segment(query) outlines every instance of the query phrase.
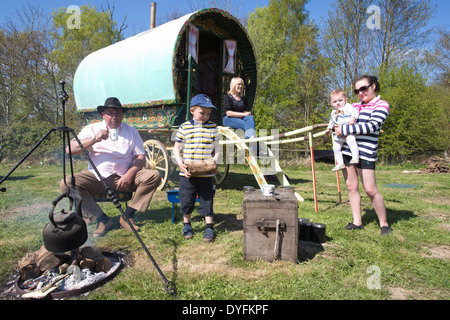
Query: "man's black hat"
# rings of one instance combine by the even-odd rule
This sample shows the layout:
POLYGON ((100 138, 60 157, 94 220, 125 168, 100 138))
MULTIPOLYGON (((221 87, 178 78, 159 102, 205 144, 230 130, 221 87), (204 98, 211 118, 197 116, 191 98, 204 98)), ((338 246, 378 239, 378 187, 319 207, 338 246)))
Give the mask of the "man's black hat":
POLYGON ((129 109, 125 108, 123 108, 122 105, 118 99, 114 97, 109 97, 111 98, 106 99, 105 103, 103 106, 99 106, 97 107, 97 111, 101 114, 104 110, 106 108, 118 108, 122 109, 123 112, 125 112, 129 109))

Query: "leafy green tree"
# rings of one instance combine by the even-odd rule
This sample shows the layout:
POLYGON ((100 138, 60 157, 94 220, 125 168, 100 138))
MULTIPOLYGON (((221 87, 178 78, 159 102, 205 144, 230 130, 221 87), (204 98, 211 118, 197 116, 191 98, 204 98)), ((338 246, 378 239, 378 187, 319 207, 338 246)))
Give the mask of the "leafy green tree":
POLYGON ((55 48, 51 54, 51 58, 56 61, 62 73, 68 80, 73 79, 76 69, 79 64, 88 54, 115 43, 123 39, 122 31, 124 30, 123 24, 119 29, 117 23, 113 19, 111 11, 98 11, 96 7, 88 5, 83 5, 80 9, 80 16, 76 11, 71 11, 66 8, 61 8, 52 12, 53 24, 55 30, 52 34, 55 48), (79 24, 75 23, 73 19, 78 19, 79 24))
MULTIPOLYGON (((21 151, 28 150, 51 128, 61 124, 61 103, 58 96, 60 89, 59 81, 63 80, 67 83, 66 88, 71 98, 66 105, 67 116, 66 125, 76 128, 81 125, 81 116, 77 114, 73 97, 72 80, 78 65, 86 55, 122 39, 123 23, 119 28, 113 18, 113 8, 106 11, 99 11, 94 7, 82 6, 80 12, 80 24, 72 28, 69 22, 74 13, 62 8, 53 12, 52 17, 43 15, 42 11, 36 6, 30 5, 17 12, 17 17, 11 19, 0 28, 0 149, 5 158, 13 160, 20 156, 21 151)), ((59 139, 50 139, 50 144, 56 152, 60 147, 59 139)))
POLYGON ((382 91, 381 93, 382 99, 388 101, 390 106, 390 114, 383 128, 383 132, 380 137, 380 155, 392 158, 397 158, 416 153, 430 153, 449 149, 449 123, 450 95, 442 93, 442 88, 434 87, 427 87, 426 83, 427 79, 421 74, 406 64, 405 64, 397 68, 393 68, 380 79, 382 91))
POLYGON ((311 124, 318 103, 323 100, 324 92, 318 92, 326 65, 325 60, 320 56, 316 39, 319 33, 315 26, 307 23, 308 15, 304 8, 306 1, 290 0, 271 0, 267 7, 257 8, 249 17, 247 28, 255 47, 258 64, 258 93, 255 103, 255 110, 257 127, 267 129, 276 128, 282 132, 302 127, 311 124))
POLYGON ((42 136, 46 131, 46 127, 58 124, 59 115, 57 111, 58 97, 54 87, 56 66, 48 57, 51 47, 49 33, 51 29, 50 19, 37 7, 29 5, 22 8, 22 11, 18 10, 1 27, 0 48, 0 146, 5 158, 13 158, 22 147, 30 148, 37 142, 31 134, 32 132, 42 136), (20 136, 24 139, 20 143, 16 140, 20 136))
POLYGON ((85 5, 80 7, 80 12, 72 11, 67 8, 61 8, 52 12, 52 19, 54 30, 51 34, 54 45, 54 49, 50 55, 51 59, 58 65, 59 73, 59 78, 66 81, 66 87, 71 98, 66 104, 69 124, 76 128, 80 126, 82 121, 82 116, 76 112, 75 102, 73 98, 73 80, 77 67, 84 58, 91 53, 107 46, 115 43, 123 39, 122 31, 126 28, 125 21, 119 27, 113 16, 115 7, 98 10, 95 6, 85 5))

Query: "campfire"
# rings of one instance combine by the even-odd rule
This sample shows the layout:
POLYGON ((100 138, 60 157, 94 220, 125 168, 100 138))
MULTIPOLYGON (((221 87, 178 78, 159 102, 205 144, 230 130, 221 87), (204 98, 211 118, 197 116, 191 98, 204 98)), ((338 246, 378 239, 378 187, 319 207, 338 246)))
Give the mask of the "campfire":
MULTIPOLYGON (((71 179, 71 188, 65 183, 67 189, 52 202, 53 207, 49 214, 49 223, 44 227, 43 234, 44 246, 34 253, 27 254, 19 263, 19 273, 20 277, 16 284, 16 291, 24 298, 44 298, 49 295, 54 298, 59 298, 83 293, 100 285, 115 276, 122 266, 122 262, 118 255, 98 251, 91 247, 83 246, 88 238, 86 225, 82 217, 81 206, 81 196, 75 192, 75 178, 73 174, 73 162, 69 144, 69 161, 72 174, 71 179), (70 210, 63 209, 59 212, 55 212, 58 202, 66 198, 70 201, 70 210), (76 210, 72 211, 74 204, 76 210)), ((66 142, 72 135, 92 165, 93 169, 104 185, 106 193, 128 224, 163 280, 164 284, 164 290, 171 295, 176 296, 175 284, 166 278, 142 240, 124 213, 117 194, 107 185, 73 129, 65 125, 65 104, 69 97, 64 88, 65 82, 60 80, 61 88, 59 95, 62 105, 62 127, 52 128, 25 156, 8 174, 0 179, 0 184, 8 178, 15 170, 41 143, 51 132, 56 131, 62 132, 63 156, 63 181, 66 181, 66 160, 65 156, 66 142)), ((6 192, 6 188, 0 188, 0 192, 6 192)))
POLYGON ((54 253, 49 251, 43 246, 37 251, 26 255, 19 263, 19 279, 16 284, 16 291, 24 299, 42 299, 49 296, 52 298, 62 298, 81 294, 93 289, 101 285, 115 276, 122 266, 122 261, 118 255, 100 251, 90 246, 72 250, 67 253, 54 253))
POLYGON ((83 246, 88 238, 86 224, 82 217, 81 208, 81 197, 76 201, 66 190, 52 202, 53 206, 49 214, 49 223, 43 228, 43 246, 35 252, 27 254, 19 263, 19 279, 16 285, 17 292, 25 299, 42 299, 49 295, 54 298, 70 296, 83 293, 96 287, 116 274, 121 265, 120 259, 116 256, 102 252, 90 246, 83 246), (59 212, 54 212, 58 202, 66 198, 70 199, 70 210, 63 209, 59 212), (76 211, 71 210, 76 202, 76 211))

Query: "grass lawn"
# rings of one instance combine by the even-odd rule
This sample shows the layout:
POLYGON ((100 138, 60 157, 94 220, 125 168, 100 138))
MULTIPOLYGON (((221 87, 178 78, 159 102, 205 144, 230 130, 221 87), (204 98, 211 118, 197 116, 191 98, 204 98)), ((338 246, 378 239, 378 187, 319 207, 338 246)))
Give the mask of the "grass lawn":
MULTIPOLYGON (((182 223, 180 218, 172 225, 171 218, 171 206, 164 191, 157 191, 148 211, 136 213, 135 221, 141 228, 140 235, 167 278, 176 284, 178 300, 254 300, 300 300, 304 299, 327 300, 390 300, 401 299, 446 300, 450 298, 450 235, 449 231, 450 203, 450 180, 448 174, 421 173, 404 173, 403 170, 416 170, 421 167, 378 166, 376 173, 378 186, 385 200, 388 218, 394 233, 386 237, 381 236, 376 215, 367 196, 363 195, 362 203, 364 230, 348 231, 343 228, 351 219, 348 197, 341 173, 342 203, 338 203, 338 192, 335 173, 331 172, 332 164, 316 163, 318 213, 314 209, 312 174, 309 166, 286 166, 285 171, 295 189, 306 201, 299 203, 299 217, 326 224, 326 242, 322 244, 299 241, 299 262, 275 261, 243 261, 243 216, 242 211, 243 185, 258 186, 249 169, 242 165, 232 166, 225 182, 217 187, 214 206, 217 237, 214 243, 203 243, 204 220, 196 212, 193 218, 194 238, 187 241, 181 235, 182 223), (406 184, 416 186, 411 188, 385 187, 390 184, 406 184)), ((1 186, 9 189, 0 195, 0 282, 3 289, 7 288, 7 282, 16 271, 18 261, 28 253, 37 250, 42 244, 42 230, 47 222, 51 203, 59 194, 59 182, 62 177, 62 166, 38 165, 23 165, 1 186)), ((118 227, 119 211, 110 203, 102 203, 105 213, 111 217, 116 227, 103 238, 92 239, 95 223, 88 226, 90 236, 87 243, 105 250, 124 254, 125 268, 112 280, 97 290, 73 299, 92 300, 173 300, 163 289, 164 283, 134 235, 118 227)), ((0 168, 0 175, 4 175, 13 167, 2 164, 0 168)), ((77 162, 76 172, 87 167, 85 162, 77 162)), ((176 182, 169 182, 170 186, 176 186, 176 182)))

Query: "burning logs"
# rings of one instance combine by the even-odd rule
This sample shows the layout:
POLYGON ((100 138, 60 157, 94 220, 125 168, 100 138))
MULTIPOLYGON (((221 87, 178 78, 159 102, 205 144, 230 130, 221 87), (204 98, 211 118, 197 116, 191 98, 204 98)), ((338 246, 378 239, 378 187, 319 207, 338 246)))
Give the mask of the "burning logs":
POLYGON ((79 295, 91 290, 97 288, 113 278, 120 270, 122 266, 122 262, 120 256, 116 254, 105 252, 100 252, 92 248, 81 250, 74 250, 67 254, 69 260, 58 267, 46 271, 36 278, 25 280, 21 278, 18 279, 15 286, 17 293, 24 299, 43 299, 49 297, 53 299, 59 299, 79 295), (99 268, 107 269, 109 264, 108 261, 112 263, 108 272, 96 272, 95 269, 99 268), (80 264, 84 265, 85 262, 91 265, 91 269, 87 268, 81 269, 80 264), (95 265, 91 262, 94 261, 95 265))
POLYGON ((47 250, 42 246, 37 252, 29 253, 19 262, 19 274, 22 280, 26 280, 38 277, 48 270, 58 268, 60 274, 66 273, 70 266, 77 266, 81 269, 89 269, 94 272, 108 272, 111 268, 111 260, 103 255, 100 251, 88 246, 81 248, 81 250, 77 249, 70 252, 70 255, 65 253, 54 253, 47 250))
POLYGON ((114 277, 118 272, 122 266, 121 259, 117 254, 103 252, 88 246, 80 248, 64 253, 55 253, 47 251, 43 245, 38 251, 28 254, 19 262, 19 273, 20 277, 17 281, 16 286, 16 290, 23 299, 42 299, 48 296, 55 299, 58 299, 80 294, 96 288, 114 277))
POLYGON ((86 246, 81 249, 80 254, 80 264, 79 264, 82 269, 88 268, 97 272, 108 272, 111 267, 111 260, 103 255, 100 251, 96 250, 92 247, 86 246))
POLYGON ((19 274, 22 279, 26 280, 40 276, 44 272, 50 269, 57 267, 70 259, 70 256, 65 254, 53 253, 46 250, 43 245, 38 251, 32 253, 28 253, 19 263, 19 274))

